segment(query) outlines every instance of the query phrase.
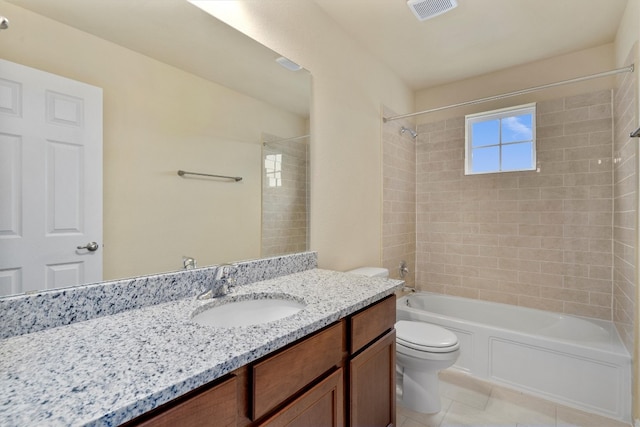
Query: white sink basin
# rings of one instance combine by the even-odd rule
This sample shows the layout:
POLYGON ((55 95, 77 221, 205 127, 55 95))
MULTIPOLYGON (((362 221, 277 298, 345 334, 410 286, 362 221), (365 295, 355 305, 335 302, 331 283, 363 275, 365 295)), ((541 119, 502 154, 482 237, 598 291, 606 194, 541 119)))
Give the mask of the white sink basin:
POLYGON ((220 305, 216 305, 198 312, 192 317, 192 321, 201 325, 219 327, 240 327, 261 324, 281 319, 295 314, 304 308, 306 304, 295 300, 280 298, 258 298, 224 303, 220 305))

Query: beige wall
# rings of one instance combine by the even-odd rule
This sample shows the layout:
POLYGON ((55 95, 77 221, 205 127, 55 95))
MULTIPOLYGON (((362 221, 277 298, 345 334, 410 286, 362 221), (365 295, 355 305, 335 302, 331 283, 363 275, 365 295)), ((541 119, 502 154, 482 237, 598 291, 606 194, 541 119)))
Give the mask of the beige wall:
MULTIPOLYGON (((418 194, 417 285, 433 290, 608 319, 612 319, 612 139, 612 116, 611 90, 616 79, 607 77, 490 102, 451 109, 418 117, 420 131, 418 150, 418 194), (540 107, 538 128, 540 173, 515 173, 469 177, 462 176, 463 160, 449 157, 463 155, 464 115, 537 101, 540 107), (449 240, 441 240, 446 234, 433 233, 434 229, 450 230, 452 218, 458 218, 458 228, 465 227, 467 237, 451 234, 449 240), (438 214, 436 204, 453 200, 460 204, 451 215, 438 214), (482 257, 495 244, 494 254, 484 260, 491 264, 482 264, 482 257), (582 95, 595 92, 595 105, 582 95), (452 192, 445 198, 441 192, 452 186, 452 192)), ((417 110, 424 110, 610 70, 615 67, 615 44, 609 44, 417 92, 416 98, 417 110)))
MULTIPOLYGON (((635 112, 631 114, 633 126, 637 127, 640 123, 639 114, 640 92, 637 80, 640 31, 637 23, 640 18, 640 0, 630 0, 616 38, 615 43, 517 67, 418 92, 416 96, 416 111, 488 96, 622 67, 630 62, 635 62, 635 73, 619 75, 615 78, 605 78, 543 91, 484 104, 487 110, 534 101, 543 101, 559 96, 571 96, 579 93, 619 87, 619 82, 631 78, 635 95, 635 112)), ((618 286, 612 286, 611 313, 627 345, 634 355, 634 418, 640 418, 640 372, 637 361, 640 356, 640 335, 639 320, 640 294, 638 284, 637 258, 639 254, 637 240, 637 207, 629 208, 636 213, 629 217, 629 211, 620 212, 620 203, 624 198, 622 186, 616 184, 614 192, 618 197, 614 218, 617 238, 611 242, 614 252, 613 261, 618 263, 611 279, 620 279, 631 271, 632 281, 618 280, 618 286), (629 315, 634 318, 630 333, 628 320, 629 315), (634 300, 631 304, 626 299, 629 295, 634 300), (636 242, 628 242, 629 237, 636 242), (635 257, 635 261, 628 259, 635 257)), ((474 112, 474 106, 470 106, 418 117, 420 123, 442 120, 474 112)), ((637 167, 637 154, 634 167, 630 167, 630 162, 616 164, 615 174, 618 184, 625 184, 624 178, 631 179, 637 167)), ((616 146, 621 147, 629 140, 623 136, 627 126, 623 129, 614 129, 617 135, 616 146)), ((638 185, 637 181, 631 186, 637 191, 638 185)), ((614 120, 623 121, 624 117, 615 117, 614 120)), ((620 115, 626 114, 619 111, 613 112, 620 115)), ((616 108, 623 108, 619 103, 616 108)), ((417 242, 418 251, 421 245, 417 242)), ((633 198, 637 201, 637 194, 633 198)))
POLYGON ((640 0, 628 0, 627 6, 624 13, 616 35, 615 44, 615 58, 617 66, 623 66, 625 63, 631 50, 638 50, 639 48, 636 44, 640 37, 640 28, 637 24, 637 20, 640 15, 640 0))
MULTIPOLYGON (((634 266, 633 276, 626 280, 618 281, 617 284, 628 285, 624 288, 620 287, 615 289, 618 293, 621 314, 618 313, 618 327, 628 344, 631 333, 633 347, 631 351, 634 356, 633 407, 634 420, 640 419, 640 299, 639 273, 638 269, 640 253, 638 249, 638 220, 637 215, 640 210, 637 205, 638 201, 637 193, 638 185, 638 164, 637 139, 627 147, 635 147, 635 165, 631 166, 627 163, 626 171, 632 170, 636 177, 635 233, 633 237, 635 253, 629 255, 636 258, 630 264, 634 266), (633 327, 629 327, 627 318, 624 323, 620 321, 624 314, 632 317, 633 327), (621 298, 623 288, 627 293, 621 298), (630 304, 627 298, 634 299, 630 304)), ((640 28, 638 24, 640 17, 640 0, 629 0, 620 26, 617 33, 615 42, 616 50, 615 58, 617 66, 621 66, 630 61, 635 62, 636 76, 638 72, 640 53, 640 28)), ((640 125, 640 88, 639 79, 634 76, 631 90, 635 95, 635 105, 631 107, 627 116, 630 121, 626 124, 635 130, 640 125)), ((620 134, 615 140, 618 148, 627 144, 628 139, 624 138, 624 134, 620 134)), ((623 87, 625 82, 618 79, 618 88, 623 87)), ((625 121, 620 116, 619 121, 625 121)), ((617 176, 622 177, 623 173, 617 176)))
POLYGON ((383 64, 369 54, 339 27, 314 2, 269 0, 241 2, 225 1, 211 2, 221 6, 218 16, 226 22, 310 70, 313 78, 311 125, 311 249, 318 251, 319 265, 324 268, 343 270, 363 265, 381 265, 382 206, 381 137, 382 132, 381 105, 386 105, 396 111, 411 111, 413 107, 413 95, 409 88, 383 64))
POLYGON ((0 53, 5 59, 101 87, 104 92, 104 250, 105 279, 180 269, 183 255, 195 257, 201 265, 260 257, 261 155, 261 132, 283 135, 300 135, 307 131, 307 120, 285 112, 257 100, 164 64, 119 46, 0 1, 3 14, 10 17, 11 29, 0 36, 0 53), (177 169, 244 177, 240 183, 178 178, 177 169))
MULTIPOLYGON (((416 139, 412 138, 409 132, 401 132, 402 126, 415 130, 415 126, 410 120, 398 120, 386 122, 383 127, 383 260, 382 265, 390 271, 390 278, 401 279, 400 270, 401 264, 404 260, 409 271, 403 279, 408 287, 415 287, 416 262, 416 139)), ((384 116, 389 117, 398 114, 385 107, 384 116)))
MULTIPOLYGON (((613 154, 614 158, 613 179, 614 186, 613 249, 614 260, 613 281, 613 319, 622 338, 630 352, 633 352, 633 335, 636 307, 635 303, 637 268, 636 250, 637 246, 638 200, 638 142, 628 135, 637 128, 635 106, 637 77, 635 72, 619 76, 614 93, 614 115, 613 154)), ((637 59, 633 51, 626 63, 631 64, 637 59)))
MULTIPOLYGON (((449 260, 454 259, 454 263, 431 262, 442 254, 427 252, 424 241, 425 223, 431 220, 430 214, 423 212, 418 224, 416 280, 417 286, 439 291, 456 293, 517 304, 536 306, 542 304, 543 308, 607 318, 615 320, 622 337, 637 362, 640 352, 640 333, 638 325, 640 294, 638 290, 637 207, 629 207, 622 202, 630 197, 637 201, 637 153, 623 152, 626 162, 617 163, 611 169, 611 154, 604 164, 610 167, 612 191, 608 197, 616 197, 615 212, 589 212, 589 217, 600 216, 603 222, 608 214, 611 226, 611 243, 602 246, 602 256, 590 251, 584 252, 582 261, 576 257, 573 269, 560 282, 557 275, 542 275, 544 260, 520 259, 510 267, 541 269, 533 272, 539 282, 533 284, 529 279, 532 275, 523 271, 510 278, 514 271, 494 270, 468 264, 459 269, 455 264, 455 258, 474 257, 473 254, 450 254, 449 260), (604 285, 598 289, 576 289, 576 286, 604 285), (493 275, 491 286, 483 275, 493 275), (571 285, 566 289, 558 288, 566 281, 571 285), (588 260, 589 256, 599 259, 596 264, 588 260), (571 276, 576 274, 585 276, 581 280, 571 276), (541 294, 551 299, 545 301, 541 294), (606 247, 613 248, 607 254, 606 247)), ((603 78, 483 104, 482 108, 488 110, 537 101, 543 104, 550 99, 616 87, 614 94, 620 98, 619 81, 633 82, 631 97, 637 107, 640 98, 637 79, 640 0, 630 0, 615 43, 468 79, 463 81, 416 92, 416 111, 425 110, 608 70, 636 62, 636 72, 619 75, 615 78, 603 78)), ((477 106, 469 106, 416 117, 419 123, 435 122, 455 133, 462 116, 476 111, 477 106)), ((615 129, 616 154, 624 146, 637 148, 634 142, 628 145, 628 126, 620 123, 629 117, 629 111, 620 112, 628 97, 614 100, 610 107, 617 109, 614 119, 622 129, 615 129)), ((425 187, 420 181, 420 172, 432 166, 441 166, 442 161, 429 165, 420 162, 421 155, 418 149, 418 197, 424 204, 418 203, 418 212, 426 205, 432 207, 434 193, 420 194, 425 187)), ((634 362, 634 417, 640 417, 640 386, 638 364, 634 362)), ((536 245, 537 238, 550 243, 550 238, 534 237, 520 241, 521 245, 536 245)), ((529 249, 529 256, 545 256, 542 247, 529 249)), ((638 116, 640 109, 636 108, 631 115, 634 130, 638 125, 638 116)), ((510 259, 498 257, 497 267, 505 267, 510 259)), ((540 188, 531 191, 550 194, 553 188, 540 188)), ((610 203, 599 199, 595 204, 586 206, 587 211, 602 203, 610 203)), ((563 177, 570 180, 577 175, 567 170, 563 177)), ((534 212, 530 215, 550 218, 549 213, 534 212)), ((419 141, 424 143, 431 135, 419 135, 419 141)), ((570 245, 571 239, 556 239, 570 245)), ((489 185, 487 195, 495 190, 489 185)), ((447 134, 446 130, 440 132, 440 137, 447 134)), ((509 189, 497 189, 505 194, 509 189)), ((523 194, 521 190, 515 190, 515 194, 523 194)), ((520 248, 512 251, 520 255, 520 248)), ((587 221, 584 232, 590 227, 587 221)), ((561 114, 548 116, 560 118, 561 114)))
MULTIPOLYGON (((613 69, 615 52, 613 43, 511 68, 416 92, 416 111, 420 111, 506 93, 606 71, 613 69)), ((614 79, 610 77, 591 80, 586 82, 561 86, 528 94, 480 104, 484 111, 548 99, 574 95, 600 89, 610 89, 613 85, 614 79)), ((418 117, 418 124, 472 113, 478 111, 478 105, 471 105, 425 115, 418 117)))
MULTIPOLYGON (((465 120, 462 116, 420 125, 417 149, 417 287, 425 290, 610 320, 612 316, 612 130, 611 89, 543 101, 537 103, 537 158, 539 171, 475 175, 464 175, 465 120)), ((485 107, 477 105, 478 113, 485 107)))
MULTIPOLYGON (((275 137, 270 136, 264 138, 266 142, 263 149, 263 161, 268 161, 267 156, 280 155, 280 172, 276 172, 280 178, 279 182, 273 182, 266 176, 267 170, 263 179, 262 202, 262 257, 279 255, 306 251, 308 244, 308 192, 309 184, 307 179, 309 162, 308 153, 309 149, 308 138, 298 139, 291 141, 280 141, 275 137)), ((271 177, 275 177, 275 172, 271 172, 271 177)))

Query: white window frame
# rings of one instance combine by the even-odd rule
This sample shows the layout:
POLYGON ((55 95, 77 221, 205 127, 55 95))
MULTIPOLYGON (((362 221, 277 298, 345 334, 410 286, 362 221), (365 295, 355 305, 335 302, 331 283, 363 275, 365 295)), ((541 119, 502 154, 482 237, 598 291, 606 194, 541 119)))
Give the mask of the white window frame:
MULTIPOLYGON (((536 170, 537 161, 536 158, 536 102, 522 105, 467 115, 465 117, 465 175, 475 175, 493 173, 515 172, 536 170), (501 170, 502 158, 498 159, 499 169, 490 171, 473 172, 472 165, 472 144, 473 140, 472 129, 473 124, 481 122, 516 116, 530 113, 532 117, 532 142, 531 164, 529 168, 501 170)), ((517 141, 506 143, 502 143, 502 126, 500 126, 500 140, 498 144, 486 146, 484 147, 499 146, 500 157, 502 153, 502 147, 510 145, 530 141, 528 140, 517 141)))
POLYGON ((281 153, 277 153, 275 154, 266 154, 264 162, 265 168, 265 175, 267 182, 268 187, 282 187, 282 157, 283 157, 281 153))

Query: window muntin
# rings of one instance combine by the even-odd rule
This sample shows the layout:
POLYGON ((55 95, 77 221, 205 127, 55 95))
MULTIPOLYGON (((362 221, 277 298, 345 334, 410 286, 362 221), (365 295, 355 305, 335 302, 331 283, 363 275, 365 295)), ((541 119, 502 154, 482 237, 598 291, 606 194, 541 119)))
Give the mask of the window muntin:
POLYGON ((535 133, 535 104, 528 104, 515 107, 469 115, 465 116, 466 128, 465 165, 465 175, 502 172, 536 170, 535 133))

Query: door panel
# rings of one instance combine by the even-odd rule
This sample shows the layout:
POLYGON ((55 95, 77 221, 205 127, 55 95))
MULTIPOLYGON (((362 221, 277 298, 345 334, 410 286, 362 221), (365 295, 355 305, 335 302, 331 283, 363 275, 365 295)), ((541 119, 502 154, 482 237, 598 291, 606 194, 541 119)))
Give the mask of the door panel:
POLYGON ((102 90, 96 87, 0 59, 0 295, 4 295, 88 283, 102 280, 102 250, 76 249, 94 241, 102 244, 102 90))
POLYGON ((83 178, 83 154, 81 145, 47 140, 47 160, 46 195, 47 207, 46 211, 47 219, 47 234, 82 233, 83 229, 83 188, 82 184, 83 178))
POLYGON ((21 210, 22 202, 21 180, 22 172, 21 151, 22 153, 22 142, 19 136, 4 133, 0 135, 0 181, 2 184, 2 191, 0 191, 0 236, 5 239, 18 237, 22 232, 21 210))

